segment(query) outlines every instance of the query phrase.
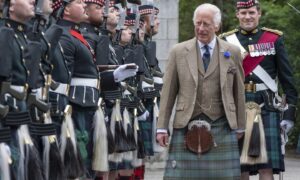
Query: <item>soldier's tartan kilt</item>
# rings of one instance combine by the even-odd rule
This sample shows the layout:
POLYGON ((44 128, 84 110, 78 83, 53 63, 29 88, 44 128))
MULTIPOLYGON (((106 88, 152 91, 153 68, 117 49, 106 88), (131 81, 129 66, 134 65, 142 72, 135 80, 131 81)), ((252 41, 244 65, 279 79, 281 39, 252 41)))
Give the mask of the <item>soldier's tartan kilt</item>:
MULTIPOLYGON (((266 164, 250 165, 242 165, 241 168, 242 172, 248 172, 252 175, 253 175, 257 174, 259 169, 269 169, 269 168, 273 169, 273 174, 277 174, 281 171, 285 171, 284 161, 284 157, 281 152, 280 126, 280 114, 278 111, 274 111, 266 110, 265 105, 262 109, 261 115, 262 117, 264 128, 266 140, 266 144, 268 159, 268 163, 266 164)), ((262 92, 259 92, 255 93, 246 93, 246 101, 254 101, 258 103, 259 104, 263 102, 262 92)))
POLYGON ((186 131, 187 127, 180 129, 174 129, 170 145, 169 152, 169 156, 167 161, 166 170, 164 176, 164 180, 232 180, 240 180, 240 164, 238 146, 236 135, 236 133, 230 129, 226 118, 220 118, 212 123, 212 133, 217 146, 212 148, 209 152, 201 155, 200 156, 187 150, 184 144, 184 138, 186 131))
POLYGON ((152 138, 153 128, 153 124, 152 126, 153 120, 153 104, 151 103, 147 103, 145 106, 149 113, 149 116, 146 121, 139 121, 139 126, 141 130, 144 144, 145 151, 145 155, 148 156, 152 156, 154 155, 153 144, 152 138))

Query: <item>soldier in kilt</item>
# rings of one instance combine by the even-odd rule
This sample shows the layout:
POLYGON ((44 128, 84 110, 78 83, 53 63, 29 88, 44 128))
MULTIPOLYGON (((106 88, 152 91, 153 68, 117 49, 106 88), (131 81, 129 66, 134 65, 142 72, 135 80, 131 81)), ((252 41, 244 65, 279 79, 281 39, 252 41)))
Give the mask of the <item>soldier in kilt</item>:
POLYGON ((2 68, 0 77, 1 91, 1 104, 8 106, 8 113, 1 118, 1 126, 9 126, 11 129, 11 136, 12 138, 9 144, 11 151, 11 173, 18 179, 43 179, 42 164, 37 149, 29 132, 28 124, 32 122, 29 113, 29 108, 26 102, 26 97, 28 100, 28 83, 30 74, 35 73, 39 69, 29 69, 28 66, 33 60, 28 53, 31 51, 29 44, 30 43, 25 34, 26 26, 25 24, 34 16, 34 0, 22 0, 11 1, 7 0, 5 1, 1 1, 3 13, 1 19, 0 35, 1 43, 1 56, 0 63, 2 68))
MULTIPOLYGON (((259 21, 262 14, 259 2, 256 0, 238 0, 236 5, 237 11, 236 16, 239 21, 239 28, 222 34, 221 37, 225 39, 229 42, 239 46, 243 57, 243 66, 245 74, 245 80, 246 102, 254 102, 261 106, 261 113, 263 128, 262 128, 265 135, 265 145, 261 143, 261 146, 266 146, 267 157, 265 162, 256 163, 246 162, 242 164, 242 179, 249 179, 249 174, 251 175, 259 173, 261 179, 274 179, 273 174, 277 174, 285 170, 284 163, 284 152, 282 148, 281 137, 282 133, 286 134, 290 131, 294 124, 295 118, 296 106, 298 97, 293 78, 293 74, 292 70, 283 41, 283 33, 280 31, 259 26, 259 21), (279 82, 285 95, 281 97, 278 94, 278 82, 279 82)), ((243 153, 246 147, 242 147, 242 143, 247 144, 246 135, 243 143, 241 141, 241 149, 242 153, 241 160, 244 158, 243 153)), ((246 127, 246 132, 250 130, 246 127)))
POLYGON ((221 12, 216 6, 206 3, 198 6, 194 13, 195 38, 176 45, 171 51, 164 76, 164 85, 162 89, 157 133, 156 137, 160 145, 164 147, 169 146, 169 155, 164 176, 164 179, 176 179, 231 180, 236 180, 240 179, 240 166, 238 146, 238 139, 242 137, 245 126, 245 108, 244 87, 243 83, 244 79, 240 53, 238 48, 216 37, 215 33, 219 30, 221 19, 221 12), (173 127, 174 129, 170 144, 169 141, 168 128, 172 111, 176 99, 175 115, 173 127))

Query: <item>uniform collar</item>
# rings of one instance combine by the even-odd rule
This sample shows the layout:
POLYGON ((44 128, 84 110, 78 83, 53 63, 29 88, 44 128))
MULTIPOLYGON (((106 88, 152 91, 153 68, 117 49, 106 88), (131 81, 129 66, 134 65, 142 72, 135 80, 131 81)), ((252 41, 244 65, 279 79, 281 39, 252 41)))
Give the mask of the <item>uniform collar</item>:
POLYGON ((241 33, 241 34, 246 35, 256 34, 259 30, 259 29, 257 26, 256 28, 250 31, 247 31, 241 28, 239 29, 241 33))
POLYGON ((25 32, 27 27, 25 24, 18 22, 15 21, 10 19, 5 19, 5 26, 13 29, 16 31, 23 32, 25 32))
POLYGON ((96 26, 89 23, 84 22, 80 24, 82 29, 90 33, 94 33, 99 34, 100 30, 99 27, 96 26))
POLYGON ((80 25, 74 22, 69 21, 67 20, 61 19, 59 20, 58 20, 57 24, 63 27, 68 27, 76 31, 80 32, 80 25))

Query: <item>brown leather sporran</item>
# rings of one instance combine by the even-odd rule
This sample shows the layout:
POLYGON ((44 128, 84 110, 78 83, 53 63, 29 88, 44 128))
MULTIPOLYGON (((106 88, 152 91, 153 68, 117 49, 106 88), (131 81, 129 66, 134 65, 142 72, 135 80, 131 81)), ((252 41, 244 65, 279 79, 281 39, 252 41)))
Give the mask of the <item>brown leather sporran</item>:
POLYGON ((210 126, 207 122, 203 121, 201 121, 201 124, 197 123, 189 126, 188 130, 185 136, 185 144, 188 150, 194 153, 198 154, 202 154, 207 152, 214 146, 213 137, 210 131, 210 126), (202 123, 205 122, 204 124, 202 123))

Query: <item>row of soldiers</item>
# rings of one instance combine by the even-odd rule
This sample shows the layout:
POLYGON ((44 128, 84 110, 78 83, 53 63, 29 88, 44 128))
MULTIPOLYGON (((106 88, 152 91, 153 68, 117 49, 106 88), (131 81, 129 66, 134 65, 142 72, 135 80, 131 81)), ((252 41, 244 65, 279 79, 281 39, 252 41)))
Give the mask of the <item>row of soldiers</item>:
POLYGON ((160 69, 156 57, 156 43, 151 39, 158 31, 159 21, 157 17, 159 11, 152 1, 148 1, 143 4, 137 0, 4 0, 0 0, 1 17, 0 26, 0 82, 1 86, 0 107, 0 180, 39 180, 90 179, 143 179, 144 170, 143 163, 143 158, 154 155, 154 151, 160 151, 154 139, 158 113, 159 95, 163 84, 162 79, 163 74, 160 69))

